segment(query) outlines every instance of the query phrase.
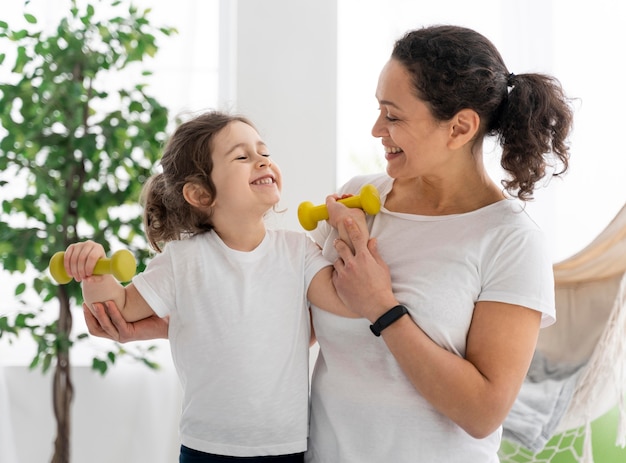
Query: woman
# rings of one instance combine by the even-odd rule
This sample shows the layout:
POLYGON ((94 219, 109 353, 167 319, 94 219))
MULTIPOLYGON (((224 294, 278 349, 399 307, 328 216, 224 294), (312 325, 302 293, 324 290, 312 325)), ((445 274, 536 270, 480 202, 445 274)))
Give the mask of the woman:
MULTIPOLYGON (((473 30, 454 26, 435 26, 412 31, 396 42, 390 59, 382 70, 376 94, 381 112, 371 132, 383 142, 387 163, 386 174, 354 178, 339 193, 358 191, 364 183, 374 183, 380 190, 384 208, 368 222, 372 240, 368 245, 347 217, 352 213, 330 198, 327 203, 335 225, 343 220, 352 231, 354 253, 334 235, 327 224, 320 224, 312 235, 335 263, 335 287, 347 306, 362 318, 344 318, 312 308, 314 328, 321 348, 311 387, 311 425, 307 461, 316 463, 396 461, 497 462, 503 421, 517 395, 533 354, 539 329, 555 320, 552 266, 541 231, 524 211, 523 202, 531 198, 536 183, 546 175, 562 175, 569 167, 566 140, 572 125, 572 110, 557 80, 541 74, 512 74, 491 42, 473 30), (482 159, 483 141, 488 136, 496 136, 502 147, 502 165, 508 175, 501 188, 489 178, 482 159)), ((113 328, 105 316, 99 329, 92 326, 91 331, 113 328)), ((123 338, 130 334, 121 326, 123 338)))
MULTIPOLYGON (((554 299, 550 257, 539 229, 512 195, 522 200, 531 199, 535 183, 547 173, 550 152, 563 173, 569 164, 566 142, 573 115, 559 84, 552 78, 538 74, 511 75, 494 46, 480 34, 460 27, 442 26, 411 31, 398 41, 381 74, 376 94, 381 111, 371 133, 381 139, 386 152, 387 174, 352 179, 341 191, 353 191, 366 182, 378 186, 385 207, 371 220, 370 233, 376 240, 368 247, 354 235, 355 254, 338 241, 335 284, 343 301, 363 319, 344 319, 313 309, 313 322, 321 350, 312 384, 312 418, 307 462, 397 461, 496 462, 502 424, 518 393, 532 357, 539 328, 554 321, 554 299), (502 190, 488 177, 482 158, 483 139, 496 135, 502 146, 502 165, 509 175, 502 190), (367 328, 370 323, 379 336, 378 340, 367 328)), ((313 235, 329 258, 335 241, 328 227, 320 226, 313 235)))

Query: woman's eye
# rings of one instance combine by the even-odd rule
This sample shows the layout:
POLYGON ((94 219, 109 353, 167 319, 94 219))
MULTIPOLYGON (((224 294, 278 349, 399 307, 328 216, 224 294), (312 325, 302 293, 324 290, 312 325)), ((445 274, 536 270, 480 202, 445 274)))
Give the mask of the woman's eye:
POLYGON ((398 120, 398 119, 390 115, 386 115, 385 118, 386 120, 390 122, 394 122, 398 120))

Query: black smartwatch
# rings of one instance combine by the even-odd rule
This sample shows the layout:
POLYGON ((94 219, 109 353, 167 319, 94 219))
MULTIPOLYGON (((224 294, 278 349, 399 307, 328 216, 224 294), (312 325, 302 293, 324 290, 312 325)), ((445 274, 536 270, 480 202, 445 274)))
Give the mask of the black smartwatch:
POLYGON ((374 324, 370 325, 370 329, 375 336, 380 336, 382 331, 389 326, 405 315, 408 314, 408 310, 405 306, 400 304, 392 308, 379 317, 374 324))

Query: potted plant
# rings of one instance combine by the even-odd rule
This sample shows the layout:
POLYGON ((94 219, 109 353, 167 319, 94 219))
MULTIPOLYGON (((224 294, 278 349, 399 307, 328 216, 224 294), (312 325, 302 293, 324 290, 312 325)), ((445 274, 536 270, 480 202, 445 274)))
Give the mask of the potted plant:
MULTIPOLYGON (((139 271, 144 268, 148 253, 141 231, 141 213, 137 205, 140 189, 159 157, 168 122, 168 110, 149 94, 147 84, 139 82, 150 74, 142 69, 142 61, 158 52, 157 36, 169 36, 175 32, 174 28, 152 26, 148 18, 150 9, 141 10, 125 1, 90 1, 71 0, 67 13, 50 34, 40 30, 37 18, 28 12, 23 16, 29 26, 15 30, 0 17, 0 66, 11 69, 11 82, 0 82, 0 190, 10 187, 10 178, 19 178, 25 185, 24 191, 2 200, 0 212, 0 260, 2 268, 19 277, 15 287, 15 302, 23 307, 10 315, 0 314, 0 337, 11 340, 26 331, 36 341, 37 349, 30 367, 54 371, 52 400, 57 427, 52 463, 70 462, 70 411, 73 394, 70 363, 70 349, 87 334, 72 334, 72 309, 82 303, 80 286, 74 282, 61 286, 52 281, 47 270, 51 256, 74 242, 90 238, 105 245, 109 250, 122 247, 131 250, 137 259, 139 271), (37 305, 25 304, 26 295, 35 296, 37 305), (58 309, 58 316, 51 321, 49 313, 58 309)), ((119 348, 93 359, 93 367, 103 374, 123 350, 119 348)), ((156 366, 145 357, 141 358, 147 365, 156 366)))

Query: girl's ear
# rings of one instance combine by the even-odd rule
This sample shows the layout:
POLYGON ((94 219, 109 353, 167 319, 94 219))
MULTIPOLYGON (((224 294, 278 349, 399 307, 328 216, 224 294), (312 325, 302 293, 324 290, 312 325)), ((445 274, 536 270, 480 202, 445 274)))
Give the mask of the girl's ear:
POLYGON ((195 183, 189 182, 184 185, 183 190, 183 195, 186 201, 191 205, 197 208, 206 208, 211 206, 213 201, 212 197, 208 191, 202 186, 195 183))
POLYGON ((448 146, 453 149, 458 148, 473 140, 480 126, 480 117, 474 110, 468 109, 462 109, 454 116, 451 122, 451 128, 448 146))

